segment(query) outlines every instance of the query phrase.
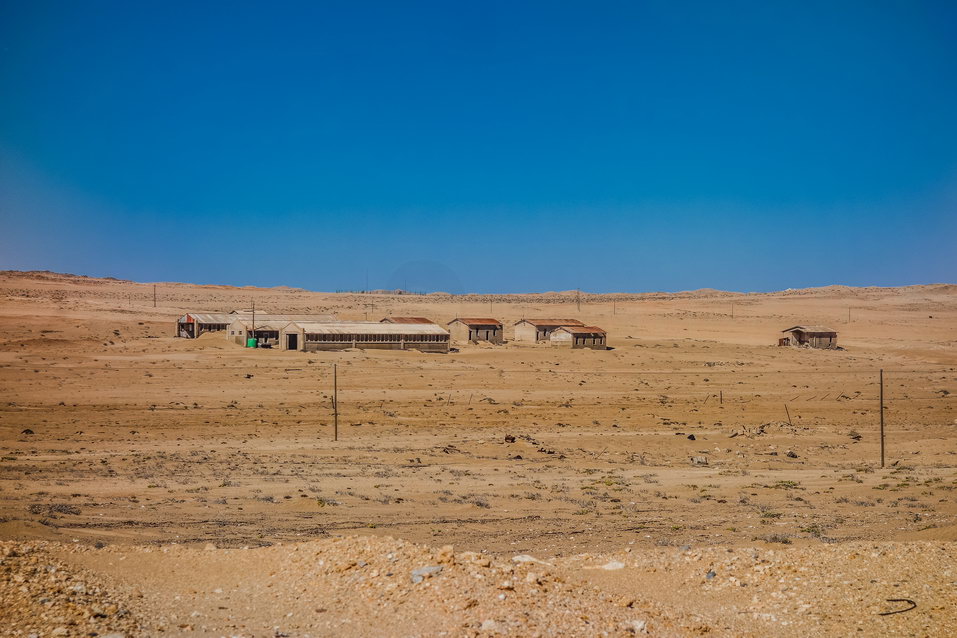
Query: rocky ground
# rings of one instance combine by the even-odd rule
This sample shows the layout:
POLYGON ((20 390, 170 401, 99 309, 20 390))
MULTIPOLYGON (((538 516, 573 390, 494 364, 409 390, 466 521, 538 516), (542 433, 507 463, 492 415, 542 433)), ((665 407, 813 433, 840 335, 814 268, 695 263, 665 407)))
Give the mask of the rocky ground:
POLYGON ((390 538, 344 537, 267 547, 226 549, 174 546, 92 548, 82 544, 5 543, 1 546, 3 578, 0 590, 7 636, 120 636, 149 635, 216 636, 629 636, 846 636, 850 635, 941 636, 957 633, 957 547, 952 543, 853 543, 805 548, 770 549, 765 547, 685 547, 544 559, 528 555, 498 556, 422 546, 390 538))

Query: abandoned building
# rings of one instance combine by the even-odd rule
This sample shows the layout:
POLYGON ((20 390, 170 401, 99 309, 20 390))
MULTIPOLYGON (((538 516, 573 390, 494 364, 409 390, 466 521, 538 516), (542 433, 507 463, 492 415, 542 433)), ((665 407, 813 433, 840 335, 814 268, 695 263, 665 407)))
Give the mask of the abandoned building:
POLYGON ((583 322, 573 319, 522 319, 515 323, 514 334, 514 340, 521 342, 544 342, 548 341, 551 334, 555 329, 564 326, 584 326, 583 322))
POLYGON ((206 332, 214 332, 226 330, 229 324, 236 319, 236 315, 225 313, 189 313, 184 315, 177 320, 176 332, 176 336, 187 338, 195 338, 206 332))
POLYGON ((317 351, 342 350, 351 348, 366 349, 413 350, 428 352, 449 353, 449 332, 434 323, 422 324, 410 324, 375 322, 291 322, 281 329, 280 348, 284 350, 317 351))
POLYGON ((228 325, 227 339, 241 345, 246 345, 249 338, 255 338, 259 347, 278 347, 281 329, 289 322, 284 320, 263 320, 257 317, 254 327, 251 319, 237 319, 228 325))
POLYGON ((433 324, 436 323, 427 318, 421 317, 386 317, 381 320, 381 323, 408 324, 433 324))
POLYGON ((176 331, 176 337, 195 338, 207 332, 214 332, 227 331, 231 323, 237 320, 255 320, 258 329, 259 324, 270 322, 282 325, 291 321, 335 321, 335 316, 326 314, 283 314, 255 313, 251 311, 241 310, 228 313, 197 313, 191 312, 184 315, 177 320, 176 331))
POLYGON ((549 341, 552 345, 562 347, 570 347, 574 349, 583 348, 588 348, 600 350, 606 350, 606 331, 598 327, 592 326, 561 326, 556 328, 550 333, 549 341))
POLYGON ((504 335, 503 324, 498 320, 491 318, 456 318, 448 323, 452 339, 458 342, 478 342, 483 341, 498 344, 504 343, 504 335))
POLYGON ((789 334, 789 336, 779 338, 778 346, 789 346, 825 349, 833 349, 837 348, 837 332, 822 326, 795 326, 782 331, 789 334))

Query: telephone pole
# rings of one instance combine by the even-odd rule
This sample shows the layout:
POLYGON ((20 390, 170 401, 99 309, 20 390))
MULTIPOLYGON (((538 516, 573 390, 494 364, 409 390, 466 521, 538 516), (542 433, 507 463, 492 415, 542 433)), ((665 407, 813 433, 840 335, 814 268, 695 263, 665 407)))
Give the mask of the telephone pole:
POLYGON ((338 415, 337 382, 337 364, 333 364, 333 380, 334 384, 333 393, 334 425, 334 435, 333 440, 338 441, 338 415))
POLYGON ((884 408, 884 393, 883 370, 882 368, 880 371, 880 450, 880 462, 881 468, 885 468, 885 431, 884 408))

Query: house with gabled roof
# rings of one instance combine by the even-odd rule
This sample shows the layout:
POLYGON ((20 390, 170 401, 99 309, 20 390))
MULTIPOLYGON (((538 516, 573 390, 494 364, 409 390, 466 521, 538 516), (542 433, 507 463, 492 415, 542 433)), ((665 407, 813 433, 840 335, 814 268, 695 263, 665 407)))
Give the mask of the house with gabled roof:
POLYGON ((514 324, 514 340, 520 342, 547 342, 552 332, 556 329, 563 326, 583 326, 584 322, 574 319, 529 319, 523 318, 514 324))
POLYGON ((456 318, 448 323, 449 331, 453 340, 459 342, 488 342, 498 344, 504 343, 504 328, 502 322, 493 318, 471 317, 456 318))
POLYGON ((560 347, 569 347, 573 349, 586 348, 601 350, 607 350, 606 340, 607 336, 606 331, 596 326, 560 326, 553 330, 549 337, 549 341, 552 345, 560 347))
POLYGON ((833 349, 837 348, 837 332, 829 328, 822 326, 804 326, 798 325, 781 331, 789 336, 779 338, 778 346, 786 346, 805 347, 823 349, 833 349))

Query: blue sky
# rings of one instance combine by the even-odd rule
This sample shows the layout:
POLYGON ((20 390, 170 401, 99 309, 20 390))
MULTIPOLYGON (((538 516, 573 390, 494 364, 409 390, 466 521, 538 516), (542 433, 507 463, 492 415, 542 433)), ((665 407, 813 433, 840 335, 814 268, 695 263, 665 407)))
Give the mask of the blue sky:
POLYGON ((892 285, 957 281, 957 6, 947 2, 482 2, 279 2, 101 2, 1 2, 0 22, 0 268, 43 269, 153 281, 300 286, 317 290, 393 287, 470 292, 680 290, 707 287, 746 291, 833 284, 892 285))

